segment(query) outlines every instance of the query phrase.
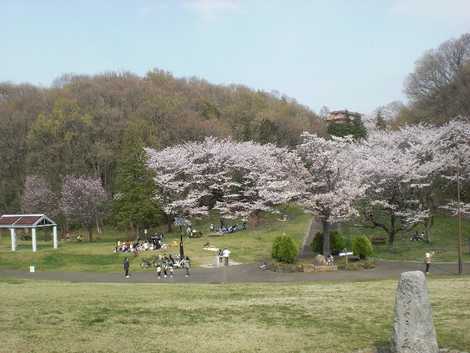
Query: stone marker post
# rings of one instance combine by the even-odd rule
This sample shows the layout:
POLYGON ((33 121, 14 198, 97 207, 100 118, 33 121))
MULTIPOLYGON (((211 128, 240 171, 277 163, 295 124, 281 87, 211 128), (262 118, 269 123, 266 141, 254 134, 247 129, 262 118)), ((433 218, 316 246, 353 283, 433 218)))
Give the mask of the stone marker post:
POLYGON ((435 330, 433 323, 431 306, 429 300, 425 276, 421 271, 402 272, 396 294, 395 314, 392 337, 392 353, 439 353, 435 330))

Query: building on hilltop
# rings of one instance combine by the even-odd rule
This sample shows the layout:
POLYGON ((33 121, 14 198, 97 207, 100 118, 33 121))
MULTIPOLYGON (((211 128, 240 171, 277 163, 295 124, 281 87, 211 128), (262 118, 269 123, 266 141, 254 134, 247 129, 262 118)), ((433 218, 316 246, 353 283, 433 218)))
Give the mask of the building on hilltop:
POLYGON ((351 123, 356 117, 356 119, 360 119, 362 118, 362 114, 356 112, 352 112, 347 110, 340 110, 336 111, 333 111, 329 113, 326 119, 326 122, 330 124, 331 123, 351 123))
POLYGON ((340 137, 351 136, 356 139, 367 138, 367 130, 364 125, 362 121, 362 114, 355 112, 351 112, 347 110, 341 110, 339 111, 334 111, 330 112, 326 118, 327 126, 327 131, 330 136, 336 136, 340 137))

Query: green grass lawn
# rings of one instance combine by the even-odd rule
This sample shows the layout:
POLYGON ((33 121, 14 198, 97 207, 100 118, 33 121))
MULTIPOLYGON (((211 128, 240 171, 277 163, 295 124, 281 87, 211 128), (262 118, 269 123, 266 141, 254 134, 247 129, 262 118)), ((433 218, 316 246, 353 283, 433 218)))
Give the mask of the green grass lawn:
MULTIPOLYGON (((126 234, 107 228, 103 234, 98 235, 96 241, 90 243, 86 241, 79 242, 71 241, 61 241, 58 250, 52 249, 52 242, 48 237, 47 241, 41 239, 48 236, 44 233, 39 234, 38 250, 35 254, 31 250, 31 241, 18 241, 18 250, 12 253, 10 249, 10 236, 4 233, 0 242, 0 268, 17 269, 27 270, 31 264, 36 265, 38 270, 112 272, 121 271, 124 254, 116 254, 112 252, 115 243, 118 239, 123 240, 128 239, 126 234)), ((261 220, 261 224, 255 228, 218 237, 212 237, 207 234, 211 223, 218 223, 215 217, 202 220, 193 220, 195 229, 202 230, 205 234, 202 238, 192 239, 185 239, 185 251, 190 257, 194 266, 198 266, 213 263, 215 258, 215 253, 203 249, 203 245, 208 242, 213 246, 221 248, 228 247, 232 252, 231 256, 234 261, 245 263, 251 263, 270 258, 273 238, 285 233, 293 238, 300 247, 311 216, 298 208, 286 207, 281 211, 288 214, 291 219, 287 222, 280 222, 277 215, 265 215, 261 220)), ((178 243, 180 234, 175 231, 166 235, 165 241, 171 246, 168 251, 145 252, 136 259, 131 259, 135 263, 140 263, 141 259, 154 256, 158 254, 171 253, 175 254, 179 253, 178 243)), ((133 266, 133 270, 140 270, 140 266, 133 266)))
MULTIPOLYGON (((291 352, 346 353, 387 345, 391 332, 396 281, 383 281, 340 283, 290 284, 193 285, 137 284, 73 284, 67 283, 0 279, 0 311, 1 353, 32 352, 100 352, 104 353, 149 352, 218 352, 291 352)), ((432 278, 428 282, 433 309, 433 313, 440 346, 466 351, 470 350, 470 277, 432 278)))
MULTIPOLYGON (((455 217, 441 216, 435 217, 435 223, 432 229, 432 243, 428 244, 424 242, 413 242, 409 240, 410 236, 415 231, 400 233, 392 249, 387 245, 374 245, 375 256, 382 259, 423 261, 425 252, 432 250, 436 252, 433 258, 434 261, 451 261, 455 262, 457 259, 457 240, 458 222, 455 217)), ((371 229, 349 224, 341 227, 341 234, 348 238, 363 234, 369 236, 386 236, 385 232, 379 228, 371 229)), ((463 224, 464 244, 464 261, 470 261, 469 241, 470 237, 470 220, 466 219, 463 224)), ((416 230, 420 232, 423 230, 418 227, 416 230)))
MULTIPOLYGON (((30 265, 35 265, 39 271, 71 271, 120 272, 124 254, 114 254, 112 250, 117 240, 126 240, 128 235, 122 232, 107 228, 104 233, 97 236, 94 242, 61 241, 58 250, 53 250, 50 235, 43 231, 39 231, 38 253, 31 253, 31 241, 18 241, 18 251, 10 252, 10 236, 4 231, 0 241, 0 268, 28 270, 30 265)), ((195 266, 207 265, 214 262, 216 253, 203 250, 203 245, 207 243, 219 248, 227 247, 232 250, 232 260, 243 263, 251 263, 270 259, 272 243, 275 237, 285 233, 293 238, 300 247, 311 216, 298 208, 286 207, 281 212, 289 214, 289 222, 280 222, 277 215, 265 215, 261 220, 261 224, 255 228, 219 237, 208 236, 209 223, 219 223, 216 217, 193 221, 195 229, 201 230, 205 233, 204 237, 196 239, 185 239, 185 249, 195 266)), ((375 257, 385 259, 422 261, 425 251, 436 250, 434 261, 456 261, 456 243, 457 219, 440 215, 435 221, 432 244, 409 241, 409 234, 399 235, 395 245, 391 250, 387 245, 375 246, 375 257)), ((175 231, 166 235, 166 240, 170 247, 168 251, 146 252, 131 261, 137 265, 145 258, 151 257, 158 253, 178 253, 179 234, 175 231)), ((373 235, 386 235, 379 229, 363 228, 349 224, 341 226, 341 233, 348 237, 353 237, 360 234, 373 235)), ((466 219, 464 223, 465 245, 465 260, 470 261, 468 241, 470 234, 470 221, 466 219)), ((141 270, 139 266, 134 265, 132 270, 141 270)))

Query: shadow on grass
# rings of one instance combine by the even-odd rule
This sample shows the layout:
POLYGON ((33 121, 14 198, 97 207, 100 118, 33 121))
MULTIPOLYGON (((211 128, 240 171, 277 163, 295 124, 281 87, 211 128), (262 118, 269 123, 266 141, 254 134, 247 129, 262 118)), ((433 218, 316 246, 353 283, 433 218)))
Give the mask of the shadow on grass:
POLYGON ((374 343, 375 348, 377 353, 391 353, 390 344, 390 342, 385 340, 379 340, 374 343))

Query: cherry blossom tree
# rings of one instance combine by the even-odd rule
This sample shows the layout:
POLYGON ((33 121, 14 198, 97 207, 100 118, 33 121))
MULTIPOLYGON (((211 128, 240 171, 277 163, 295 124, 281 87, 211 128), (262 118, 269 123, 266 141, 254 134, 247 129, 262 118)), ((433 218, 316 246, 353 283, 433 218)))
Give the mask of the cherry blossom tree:
POLYGON ((51 190, 44 178, 36 175, 26 176, 23 192, 21 206, 23 212, 28 213, 44 213, 54 218, 60 213, 58 197, 51 190))
POLYGON ((433 175, 439 168, 439 164, 430 152, 432 151, 431 144, 437 133, 436 129, 418 126, 404 128, 396 131, 376 131, 370 134, 368 141, 356 145, 356 154, 358 169, 363 178, 367 180, 368 188, 361 204, 361 216, 366 225, 382 228, 388 235, 388 242, 391 247, 397 234, 429 219, 431 212, 429 204, 425 204, 419 196, 430 187, 433 175))
POLYGON ((298 146, 298 152, 304 163, 303 181, 305 185, 302 205, 313 212, 321 219, 323 231, 323 252, 325 256, 330 254, 330 229, 332 224, 341 221, 347 220, 358 214, 354 203, 365 193, 366 186, 357 170, 352 147, 355 143, 350 137, 342 138, 334 137, 328 140, 309 133, 303 133, 303 144, 298 146))
POLYGON ((203 142, 191 142, 167 148, 161 151, 146 149, 149 158, 148 165, 155 173, 155 180, 158 190, 157 198, 167 214, 185 214, 193 216, 204 215, 211 209, 218 210, 221 216, 228 218, 245 218, 260 211, 272 211, 275 205, 286 203, 299 197, 301 193, 299 180, 292 170, 300 167, 300 162, 296 154, 287 150, 270 144, 264 145, 251 142, 235 142, 229 139, 206 138, 203 142))
POLYGON ((61 209, 68 220, 77 222, 87 229, 89 237, 89 241, 92 241, 92 236, 93 228, 101 214, 103 209, 103 204, 106 200, 106 194, 99 178, 86 177, 82 176, 78 177, 72 176, 66 176, 64 179, 61 202, 61 209))
POLYGON ((463 273, 463 266, 462 251, 463 247, 462 222, 462 218, 464 214, 470 214, 470 203, 465 203, 462 199, 462 184, 466 181, 470 180, 470 122, 462 120, 455 120, 448 123, 440 128, 440 134, 434 145, 437 159, 441 164, 442 175, 456 187, 456 198, 448 202, 443 208, 447 209, 454 215, 458 216, 459 223, 458 238, 458 261, 459 273, 463 273))

